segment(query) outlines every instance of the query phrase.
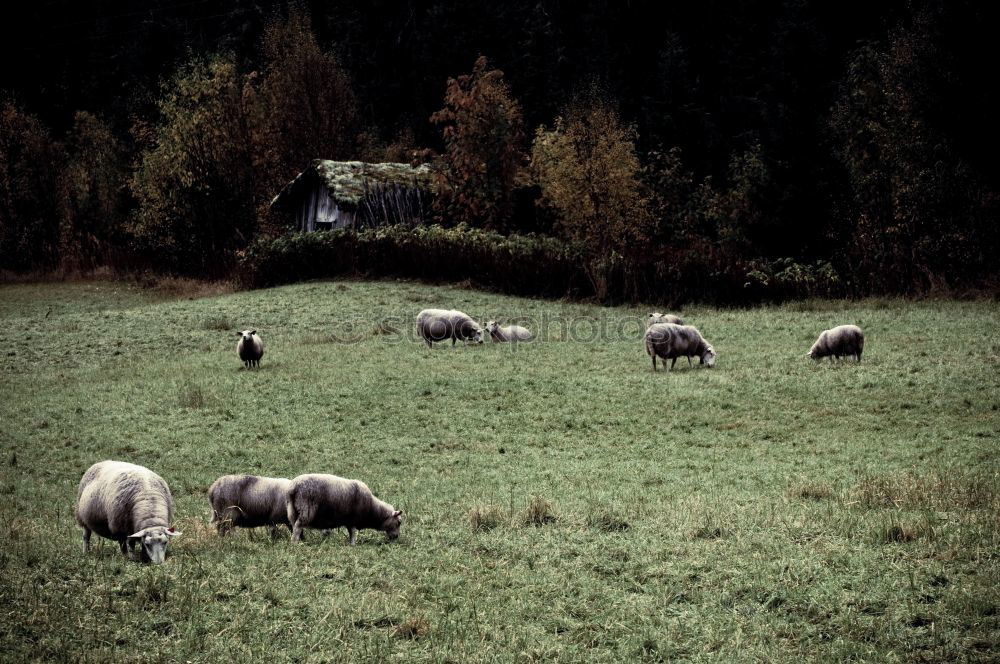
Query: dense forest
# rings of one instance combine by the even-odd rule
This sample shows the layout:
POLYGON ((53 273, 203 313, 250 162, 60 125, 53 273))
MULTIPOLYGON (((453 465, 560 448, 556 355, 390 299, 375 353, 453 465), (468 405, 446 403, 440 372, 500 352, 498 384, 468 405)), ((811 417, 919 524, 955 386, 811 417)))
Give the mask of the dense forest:
MULTIPOLYGON (((921 293, 996 287, 1000 180, 994 160, 1000 139, 991 126, 1000 104, 988 76, 995 22, 984 3, 939 1, 822 3, 811 0, 682 3, 541 0, 237 2, 209 0, 92 1, 42 0, 12 7, 0 35, 5 64, 0 76, 0 270, 8 272, 78 271, 100 266, 221 278, 263 256, 273 265, 277 241, 283 261, 310 260, 288 254, 288 221, 268 208, 273 196, 314 158, 428 162, 435 169, 435 221, 458 252, 474 244, 477 262, 494 246, 516 244, 541 281, 549 264, 578 263, 583 281, 572 289, 602 299, 719 299, 816 294, 921 293), (553 256, 553 239, 569 253, 553 256)), ((391 266, 367 265, 352 261, 354 270, 392 272, 391 266)))

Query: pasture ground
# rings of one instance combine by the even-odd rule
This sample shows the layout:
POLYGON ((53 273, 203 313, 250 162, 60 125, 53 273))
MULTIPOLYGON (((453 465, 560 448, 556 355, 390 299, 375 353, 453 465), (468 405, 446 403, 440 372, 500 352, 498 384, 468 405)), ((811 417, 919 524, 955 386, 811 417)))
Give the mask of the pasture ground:
POLYGON ((0 645, 3 661, 469 661, 998 661, 1000 632, 1000 309, 994 301, 814 301, 740 310, 691 306, 682 312, 718 349, 718 366, 653 373, 639 341, 639 308, 604 308, 409 283, 319 282, 197 299, 170 297, 114 282, 0 286, 0 645), (401 539, 392 544, 368 530, 351 549, 342 530, 325 539, 311 531, 304 546, 245 530, 220 540, 210 526, 205 490, 219 474, 245 472, 290 477, 309 470, 357 477, 406 514, 401 539), (106 457, 137 462, 158 471, 172 487, 180 531, 163 566, 149 567, 126 561, 104 540, 86 557, 71 513, 77 484, 87 466, 106 457), (499 345, 427 349, 412 339, 412 317, 429 305, 459 308, 479 318, 526 316, 544 338, 514 349, 499 345), (803 356, 820 330, 848 321, 863 326, 868 338, 863 363, 813 363, 803 356), (255 326, 268 346, 260 370, 246 371, 235 357, 236 330, 255 326))

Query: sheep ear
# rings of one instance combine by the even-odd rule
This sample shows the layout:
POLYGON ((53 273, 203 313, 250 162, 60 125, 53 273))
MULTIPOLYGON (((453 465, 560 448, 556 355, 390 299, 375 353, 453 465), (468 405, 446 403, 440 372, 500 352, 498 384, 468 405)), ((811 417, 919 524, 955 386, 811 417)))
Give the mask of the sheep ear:
POLYGON ((257 334, 257 332, 254 328, 254 330, 251 330, 250 334, 253 335, 257 334))
POLYGON ((234 334, 238 337, 240 337, 242 336, 242 332, 237 332, 234 334))
POLYGON ((143 529, 129 536, 128 539, 137 539, 141 538, 147 533, 148 529, 143 529))
POLYGON ((177 531, 173 528, 169 528, 165 531, 168 536, 173 537, 179 536, 183 534, 182 533, 178 531, 177 531))
POLYGON ((396 518, 402 518, 402 514, 403 514, 402 510, 395 510, 392 516, 396 518))

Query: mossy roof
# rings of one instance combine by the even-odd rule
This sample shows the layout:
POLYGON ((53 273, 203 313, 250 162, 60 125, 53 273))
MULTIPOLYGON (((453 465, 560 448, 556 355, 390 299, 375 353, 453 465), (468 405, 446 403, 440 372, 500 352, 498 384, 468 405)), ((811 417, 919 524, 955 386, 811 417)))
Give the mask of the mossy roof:
POLYGON ((366 188, 375 185, 395 184, 423 189, 429 189, 431 185, 431 171, 428 165, 413 166, 402 163, 372 163, 353 161, 314 160, 309 167, 287 185, 271 202, 271 206, 276 208, 293 207, 298 201, 317 182, 321 182, 329 189, 332 197, 339 206, 351 207, 356 206, 364 195, 366 188))

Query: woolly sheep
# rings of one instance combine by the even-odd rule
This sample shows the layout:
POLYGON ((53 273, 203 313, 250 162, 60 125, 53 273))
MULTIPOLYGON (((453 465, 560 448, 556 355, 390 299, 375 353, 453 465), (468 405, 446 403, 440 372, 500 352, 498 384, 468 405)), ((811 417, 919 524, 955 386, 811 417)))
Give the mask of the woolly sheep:
POLYGON ((657 312, 653 312, 648 315, 646 322, 646 327, 648 328, 652 325, 658 323, 671 323, 679 325, 685 325, 684 321, 678 316, 671 314, 665 314, 657 312))
POLYGON ((164 561, 167 544, 170 539, 181 534, 171 527, 173 507, 172 498, 166 482, 158 475, 145 467, 124 462, 108 460, 93 464, 83 476, 79 485, 74 515, 83 532, 83 551, 89 552, 91 532, 95 532, 102 537, 118 541, 122 554, 136 561, 135 546, 141 544, 138 560, 158 564, 164 561))
POLYGON ((692 326, 681 325, 670 323, 655 323, 648 328, 645 335, 645 347, 652 360, 654 372, 656 369, 656 357, 661 357, 665 366, 667 358, 672 360, 669 370, 673 368, 678 357, 686 356, 691 367, 691 356, 699 356, 701 364, 711 367, 715 364, 716 354, 713 347, 703 338, 698 330, 692 326))
POLYGON ((384 531, 391 542, 399 536, 403 512, 375 497, 363 482, 326 474, 304 474, 293 479, 286 498, 287 518, 293 527, 292 541, 302 541, 304 537, 303 528, 326 529, 344 527, 348 529, 350 546, 355 544, 358 529, 372 529, 384 531))
POLYGON ((264 353, 264 343, 260 336, 258 336, 256 330, 244 330, 236 333, 240 338, 236 348, 238 356, 246 368, 257 367, 264 353))
POLYGON ((841 325, 822 332, 806 356, 818 361, 824 357, 831 356, 838 359, 842 356, 853 356, 860 362, 864 346, 864 335, 861 329, 855 325, 841 325))
POLYGON ((418 336, 426 342, 428 347, 432 347, 432 342, 451 338, 453 347, 458 339, 466 340, 470 339, 479 344, 483 343, 483 330, 476 321, 466 314, 457 310, 425 309, 418 313, 416 320, 416 329, 418 336))
POLYGON ((494 343, 501 342, 511 342, 528 341, 532 339, 532 333, 527 328, 518 325, 500 326, 498 322, 494 321, 489 321, 486 325, 486 329, 494 343))
POLYGON ((277 526, 283 524, 292 529, 287 519, 286 494, 291 484, 290 480, 283 478, 262 477, 251 475, 225 475, 217 479, 208 490, 208 499, 212 507, 213 513, 212 523, 215 523, 219 534, 224 535, 233 527, 253 528, 266 525, 272 538, 277 535, 277 526))

